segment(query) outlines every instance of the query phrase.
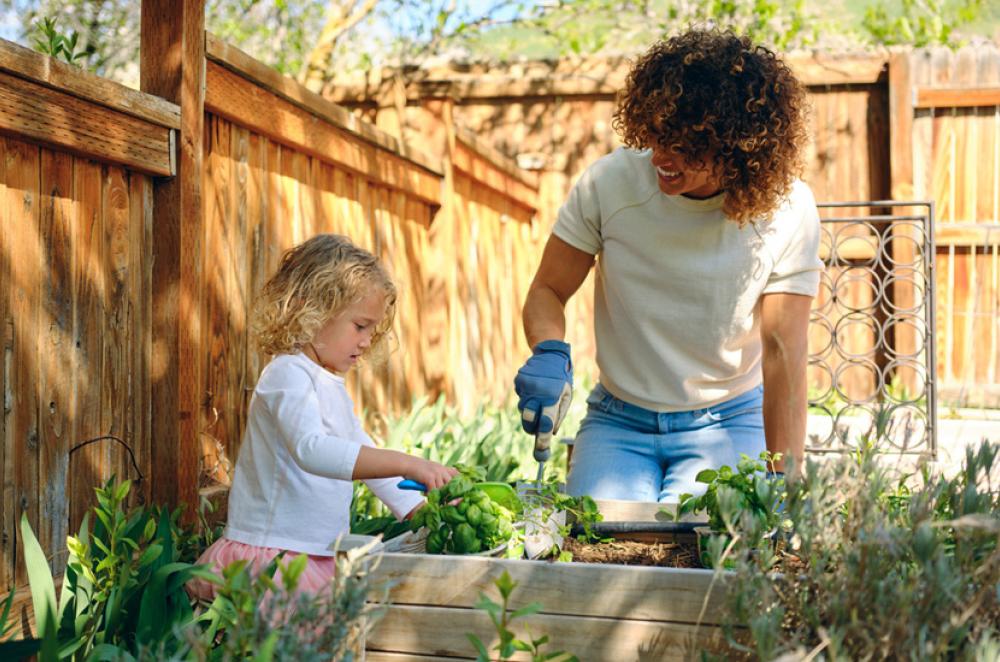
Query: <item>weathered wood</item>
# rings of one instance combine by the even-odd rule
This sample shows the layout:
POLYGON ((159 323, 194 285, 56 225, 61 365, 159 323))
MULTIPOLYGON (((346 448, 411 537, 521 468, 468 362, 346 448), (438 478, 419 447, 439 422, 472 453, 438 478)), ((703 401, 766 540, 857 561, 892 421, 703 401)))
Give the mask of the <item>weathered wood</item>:
MULTIPOLYGON (((724 636, 719 628, 681 623, 652 622, 625 618, 594 618, 543 613, 524 617, 518 625, 537 636, 548 635, 547 651, 565 651, 575 654, 583 662, 636 659, 671 660, 688 660, 704 651, 722 652, 724 645, 724 636)), ((497 644, 497 636, 488 615, 484 611, 426 606, 391 605, 384 618, 376 624, 366 643, 367 650, 466 657, 474 657, 477 653, 466 635, 475 633, 489 649, 497 644)), ((510 659, 519 660, 532 659, 522 652, 510 659)))
POLYGON ((347 167, 379 183, 402 190, 433 204, 440 204, 440 178, 435 172, 366 141, 355 135, 331 125, 314 115, 210 61, 207 66, 207 82, 206 107, 213 112, 265 136, 337 166, 347 167))
POLYGON ((214 62, 306 111, 319 117, 329 124, 354 134, 375 145, 415 163, 432 172, 441 174, 440 165, 435 163, 426 155, 414 149, 395 137, 377 129, 373 125, 309 89, 295 80, 258 61, 209 32, 206 36, 207 54, 209 61, 214 62))
POLYGON ((159 175, 172 175, 170 156, 170 129, 81 100, 75 97, 5 73, 0 72, 0 131, 20 139, 44 144, 89 158, 122 165, 143 172, 159 175))
POLYGON ((1000 223, 948 223, 938 227, 936 233, 936 245, 944 247, 951 246, 980 247, 1000 245, 1000 223))
POLYGON ((64 62, 9 41, 0 39, 0 70, 43 85, 52 89, 75 96, 91 105, 95 104, 166 128, 176 129, 180 127, 180 108, 176 105, 158 97, 143 93, 64 62))
POLYGON ((476 658, 454 657, 447 657, 420 655, 407 653, 396 653, 376 651, 366 651, 364 660, 367 662, 454 662, 457 660, 472 660, 476 658))
POLYGON ((488 187, 517 204, 527 208, 531 213, 538 208, 538 190, 526 184, 518 178, 512 176, 508 170, 499 166, 476 151, 474 147, 463 140, 459 139, 452 163, 455 167, 476 180, 479 185, 488 187))
POLYGON ((201 188, 204 130, 204 0, 143 0, 141 13, 140 88, 181 106, 177 175, 173 179, 156 181, 154 192, 155 211, 153 229, 153 298, 154 302, 153 335, 153 462, 156 467, 152 488, 154 497, 163 504, 189 503, 188 517, 192 517, 197 497, 199 424, 202 398, 201 362, 203 357, 197 326, 201 297, 201 239, 203 228, 201 188))
MULTIPOLYGON (((75 442, 76 431, 74 411, 77 403, 74 379, 78 361, 74 338, 75 282, 73 268, 76 223, 71 202, 74 198, 73 156, 41 149, 40 213, 38 233, 43 243, 43 273, 47 274, 40 299, 43 333, 39 340, 39 387, 41 402, 45 403, 40 413, 40 469, 39 473, 40 527, 35 533, 43 550, 63 550, 69 521, 67 491, 70 446, 75 442)), ((64 563, 64 552, 52 560, 54 570, 64 563)))
POLYGON ((40 402, 39 395, 38 344, 41 337, 42 256, 38 233, 40 148, 20 141, 6 140, 5 171, 6 196, 3 205, 4 222, 3 235, 10 248, 2 258, 8 262, 9 288, 8 324, 12 326, 10 348, 6 353, 5 368, 9 376, 4 396, 5 444, 5 502, 11 506, 5 525, 10 543, 7 571, 15 584, 26 583, 26 567, 20 560, 20 517, 25 512, 34 531, 39 531, 38 472, 39 468, 40 402))
POLYGON ((555 563, 479 557, 461 557, 415 554, 385 554, 376 573, 377 577, 393 581, 391 600, 396 605, 422 604, 446 607, 472 608, 481 592, 491 593, 493 581, 505 571, 522 586, 520 592, 515 592, 515 608, 536 601, 542 603, 544 612, 577 616, 616 617, 653 621, 718 624, 726 577, 715 578, 712 571, 704 570, 575 563, 555 563))
POLYGON ((1000 106, 1000 87, 976 87, 943 88, 939 87, 916 87, 914 91, 914 98, 913 107, 918 108, 966 108, 1000 106))

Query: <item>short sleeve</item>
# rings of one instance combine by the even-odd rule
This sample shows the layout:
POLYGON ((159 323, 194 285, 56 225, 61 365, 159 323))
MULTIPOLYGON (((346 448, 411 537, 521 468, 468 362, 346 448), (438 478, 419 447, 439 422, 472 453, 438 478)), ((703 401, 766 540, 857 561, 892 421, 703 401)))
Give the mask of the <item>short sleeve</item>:
POLYGON ((820 224, 818 212, 811 190, 801 182, 796 184, 787 218, 791 225, 788 229, 789 238, 782 253, 777 257, 774 268, 763 291, 764 294, 777 293, 785 293, 815 296, 818 290, 820 278, 824 266, 819 256, 820 224))
POLYGON ((594 167, 588 168, 573 187, 565 203, 560 207, 553 230, 554 235, 576 248, 595 256, 600 250, 602 245, 600 205, 595 184, 594 167))

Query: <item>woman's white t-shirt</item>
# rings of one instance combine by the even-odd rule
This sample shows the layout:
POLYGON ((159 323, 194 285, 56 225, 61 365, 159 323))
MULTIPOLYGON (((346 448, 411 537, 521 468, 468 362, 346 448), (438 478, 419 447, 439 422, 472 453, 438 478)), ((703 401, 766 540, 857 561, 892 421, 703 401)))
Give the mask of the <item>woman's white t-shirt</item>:
POLYGON ((818 255, 820 228, 814 197, 806 184, 796 181, 790 194, 772 218, 740 226, 722 214, 723 194, 702 201, 661 193, 650 151, 620 148, 591 165, 575 185, 558 215, 553 234, 577 249, 598 256, 594 310, 597 357, 601 383, 617 398, 659 412, 692 410, 710 406, 743 394, 760 384, 762 347, 759 332, 759 304, 761 295, 771 293, 816 294, 823 264, 818 255))
MULTIPOLYGON (((237 542, 317 555, 332 555, 331 544, 349 529, 349 509, 353 494, 352 475, 361 446, 375 446, 362 428, 342 378, 324 369, 302 354, 276 356, 262 371, 250 403, 247 427, 239 453, 230 494, 226 537, 237 542)), ((400 519, 423 501, 421 494, 396 488, 401 477, 364 480, 367 485, 400 519)))

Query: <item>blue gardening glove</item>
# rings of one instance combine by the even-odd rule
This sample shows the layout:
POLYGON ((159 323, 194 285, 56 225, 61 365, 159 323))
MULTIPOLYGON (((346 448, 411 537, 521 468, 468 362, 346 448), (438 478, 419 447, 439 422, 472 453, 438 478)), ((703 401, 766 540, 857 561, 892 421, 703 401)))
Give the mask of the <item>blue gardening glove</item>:
POLYGON ((519 398, 518 407, 522 415, 522 428, 529 434, 543 434, 555 432, 566 412, 566 406, 558 406, 564 402, 568 405, 568 399, 563 395, 571 393, 572 385, 572 365, 569 344, 558 340, 546 340, 537 344, 532 350, 533 354, 518 372, 514 380, 515 390, 519 398))

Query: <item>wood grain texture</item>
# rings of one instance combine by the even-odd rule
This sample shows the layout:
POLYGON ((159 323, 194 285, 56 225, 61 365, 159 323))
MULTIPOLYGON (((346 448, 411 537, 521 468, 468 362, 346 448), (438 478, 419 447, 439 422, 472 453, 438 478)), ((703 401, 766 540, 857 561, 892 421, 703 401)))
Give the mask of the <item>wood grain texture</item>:
POLYGON ((0 72, 0 131, 19 138, 66 150, 85 157, 125 166, 139 171, 157 175, 172 175, 170 152, 170 129, 103 107, 42 85, 0 72))
MULTIPOLYGON (((724 638, 719 628, 686 624, 643 621, 624 618, 587 618, 544 613, 525 617, 519 625, 535 633, 545 633, 549 638, 545 651, 570 651, 583 662, 600 662, 608 660, 688 660, 702 651, 723 652, 724 638)), ((474 634, 491 649, 497 642, 494 628, 487 614, 479 610, 396 605, 390 606, 385 617, 376 624, 366 643, 367 650, 465 657, 474 657, 476 652, 466 635, 474 634)), ((516 653, 512 660, 530 660, 526 653, 516 653)))
POLYGON ((119 113, 123 113, 152 124, 172 129, 180 128, 180 107, 157 96, 146 94, 94 74, 83 69, 6 40, 0 40, 0 70, 13 75, 74 96, 84 101, 102 106, 119 113))

